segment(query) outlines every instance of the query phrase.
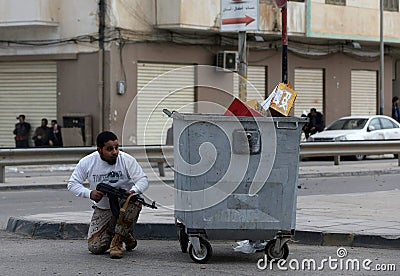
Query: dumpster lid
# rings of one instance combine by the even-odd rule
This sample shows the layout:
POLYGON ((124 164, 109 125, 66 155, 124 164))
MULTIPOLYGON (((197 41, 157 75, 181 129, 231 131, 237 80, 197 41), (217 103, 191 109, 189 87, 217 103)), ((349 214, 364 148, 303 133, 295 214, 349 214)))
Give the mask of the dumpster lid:
POLYGON ((282 123, 286 122, 290 123, 291 122, 306 123, 308 120, 308 118, 300 117, 260 117, 238 116, 225 116, 222 114, 200 113, 181 113, 177 111, 173 111, 170 117, 174 119, 184 120, 189 121, 245 121, 253 122, 251 121, 268 122, 282 122, 282 123))

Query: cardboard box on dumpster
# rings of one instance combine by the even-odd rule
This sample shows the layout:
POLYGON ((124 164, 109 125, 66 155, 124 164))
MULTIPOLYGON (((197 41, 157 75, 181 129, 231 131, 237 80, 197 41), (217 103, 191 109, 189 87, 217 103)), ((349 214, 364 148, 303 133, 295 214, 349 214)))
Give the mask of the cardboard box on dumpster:
POLYGON ((252 100, 246 101, 246 105, 247 105, 255 110, 259 111, 260 107, 260 105, 256 99, 254 99, 252 100))
POLYGON ((254 99, 252 100, 250 100, 246 102, 246 106, 247 105, 253 109, 257 111, 265 116, 267 116, 267 114, 263 107, 261 105, 258 101, 259 100, 254 99))
POLYGON ((287 117, 292 109, 294 102, 297 96, 297 92, 293 90, 290 84, 279 83, 271 94, 262 104, 265 109, 268 107, 270 112, 272 116, 283 116, 287 117))
POLYGON ((272 117, 288 117, 293 106, 295 100, 297 96, 297 92, 293 90, 290 84, 279 83, 266 99, 260 104, 256 99, 250 100, 245 103, 239 99, 235 97, 231 104, 229 106, 224 114, 226 116, 250 116, 257 117, 268 116, 268 110, 272 117))
POLYGON ((252 108, 248 105, 239 99, 235 97, 233 101, 230 105, 224 114, 224 116, 242 116, 259 117, 263 117, 264 115, 252 108))

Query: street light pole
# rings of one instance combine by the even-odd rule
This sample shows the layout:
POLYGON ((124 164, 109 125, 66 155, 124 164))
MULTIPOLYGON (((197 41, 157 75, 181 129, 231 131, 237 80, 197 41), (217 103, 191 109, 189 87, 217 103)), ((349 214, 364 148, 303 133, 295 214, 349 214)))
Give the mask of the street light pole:
POLYGON ((382 115, 384 114, 384 48, 383 29, 383 8, 384 10, 383 4, 383 0, 380 0, 380 79, 380 105, 379 114, 382 115))

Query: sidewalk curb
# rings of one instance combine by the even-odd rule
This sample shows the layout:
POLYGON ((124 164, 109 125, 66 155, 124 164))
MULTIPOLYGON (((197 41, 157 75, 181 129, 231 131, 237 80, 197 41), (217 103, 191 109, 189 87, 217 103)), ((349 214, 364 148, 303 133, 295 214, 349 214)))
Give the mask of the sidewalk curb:
MULTIPOLYGON (((23 218, 11 217, 10 216, 5 231, 28 236, 32 238, 57 239, 61 239, 65 240, 72 239, 86 239, 89 226, 89 223, 75 223, 57 222, 33 220, 28 220, 23 218)), ((136 238, 139 239, 173 240, 178 240, 176 225, 174 224, 152 223, 141 224, 141 222, 135 225, 134 233, 136 238)))
MULTIPOLYGON (((67 183, 56 183, 54 184, 31 184, 11 185, 6 185, 0 184, 0 192, 5 191, 25 190, 42 189, 67 189, 67 183)), ((168 184, 173 184, 175 180, 169 179, 165 180, 161 180, 165 183, 168 184)), ((85 187, 88 187, 88 184, 84 184, 85 187)), ((150 183, 154 181, 149 181, 150 183)))
MULTIPOLYGON (((400 249, 400 236, 390 236, 366 235, 347 233, 332 233, 322 232, 304 231, 298 230, 295 234, 293 242, 301 244, 325 246, 345 246, 364 247, 383 248, 400 249)), ((10 217, 5 231, 28 236, 32 238, 55 239, 61 239, 65 240, 72 239, 86 239, 89 223, 76 223, 54 222, 27 220, 23 218, 10 217)), ((143 224, 139 222, 135 227, 134 233, 137 239, 174 240, 178 240, 176 224, 150 223, 143 224)))
POLYGON ((348 233, 339 233, 317 232, 300 231, 296 231, 295 237, 294 239, 296 243, 313 245, 328 246, 343 246, 366 247, 381 248, 385 248, 400 249, 400 236, 371 235, 367 235, 348 233))
MULTIPOLYGON (((375 175, 375 176, 391 174, 400 174, 400 167, 399 170, 379 170, 357 171, 331 172, 325 172, 305 173, 299 174, 299 179, 308 178, 331 177, 356 176, 368 176, 375 175)), ((54 184, 20 184, 22 185, 14 184, 15 185, 0 184, 0 192, 3 191, 24 190, 31 189, 67 189, 67 183, 56 183, 54 184)), ((171 179, 166 179, 162 180, 150 180, 150 183, 155 181, 157 182, 162 181, 167 184, 173 184, 175 180, 171 179)))
POLYGON ((0 191, 13 191, 24 190, 43 189, 67 189, 67 185, 66 183, 64 184, 33 184, 13 185, 4 185, 4 186, 0 184, 0 191))
POLYGON ((299 178, 308 178, 329 177, 334 177, 355 176, 367 176, 376 175, 374 176, 393 174, 400 174, 400 169, 398 170, 382 170, 354 171, 334 172, 324 172, 318 173, 320 172, 312 173, 307 173, 299 174, 299 178))

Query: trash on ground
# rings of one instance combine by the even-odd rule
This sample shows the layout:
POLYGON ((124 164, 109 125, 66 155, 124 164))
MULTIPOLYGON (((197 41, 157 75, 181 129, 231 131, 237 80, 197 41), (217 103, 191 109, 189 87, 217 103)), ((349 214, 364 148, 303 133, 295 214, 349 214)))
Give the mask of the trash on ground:
POLYGON ((257 241, 243 240, 244 241, 235 242, 239 245, 234 248, 235 253, 236 252, 241 252, 246 254, 250 254, 255 253, 255 252, 264 250, 267 243, 266 241, 262 241, 258 240, 257 241))

